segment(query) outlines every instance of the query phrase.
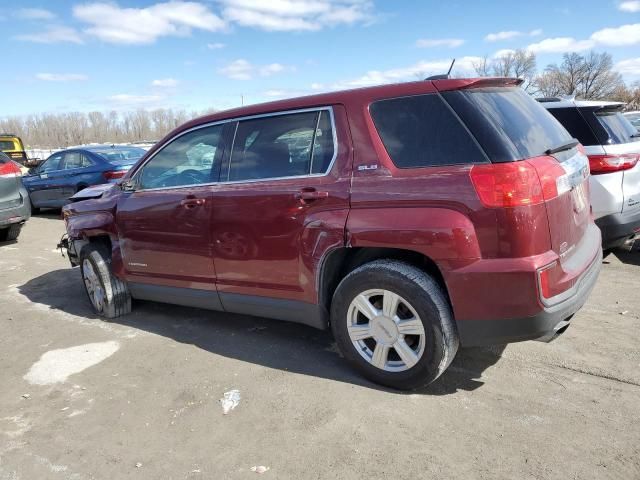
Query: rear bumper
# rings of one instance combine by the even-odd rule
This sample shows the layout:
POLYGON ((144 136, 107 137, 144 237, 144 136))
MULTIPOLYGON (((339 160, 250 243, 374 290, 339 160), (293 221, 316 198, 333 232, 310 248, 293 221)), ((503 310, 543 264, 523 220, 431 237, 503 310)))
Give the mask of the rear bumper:
POLYGON ((19 205, 4 209, 0 209, 0 227, 6 227, 16 223, 23 223, 29 219, 31 215, 31 206, 28 195, 25 189, 21 188, 20 193, 22 196, 22 203, 19 205))
POLYGON ((572 295, 552 307, 545 307, 538 313, 532 316, 521 318, 490 320, 466 320, 457 322, 458 331, 462 347, 502 344, 536 339, 548 341, 566 329, 572 316, 583 306, 594 287, 601 269, 602 261, 602 253, 599 249, 596 257, 580 278, 573 290, 572 295))
POLYGON ((602 232, 602 243, 603 249, 615 248, 624 244, 626 240, 634 236, 640 228, 640 209, 637 209, 630 213, 617 213, 598 218, 595 222, 602 232))

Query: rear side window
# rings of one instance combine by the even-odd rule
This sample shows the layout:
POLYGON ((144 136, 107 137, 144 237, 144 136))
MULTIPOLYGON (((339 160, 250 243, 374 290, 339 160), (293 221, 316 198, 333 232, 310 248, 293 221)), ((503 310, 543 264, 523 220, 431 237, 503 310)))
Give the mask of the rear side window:
POLYGON ((616 144, 628 143, 634 141, 633 135, 637 134, 638 130, 625 118, 623 114, 618 111, 600 111, 595 113, 595 116, 606 132, 609 139, 607 143, 616 144))
POLYGON ((571 136, 547 110, 520 88, 498 88, 473 89, 444 92, 443 96, 465 123, 493 162, 508 162, 543 155, 546 150, 571 142, 571 136))
POLYGON ((395 165, 400 168, 410 168, 486 162, 486 158, 471 136, 438 94, 428 94, 378 101, 371 104, 370 112, 377 130, 388 153, 395 165))
POLYGON ((230 181, 255 180, 301 176, 326 173, 334 156, 334 141, 331 118, 328 110, 295 113, 244 120, 238 123, 226 179, 230 181))
POLYGON ((582 145, 589 146, 597 145, 600 143, 593 132, 589 125, 580 112, 577 107, 571 107, 567 108, 551 108, 547 110, 563 125, 570 135, 577 139, 582 145))

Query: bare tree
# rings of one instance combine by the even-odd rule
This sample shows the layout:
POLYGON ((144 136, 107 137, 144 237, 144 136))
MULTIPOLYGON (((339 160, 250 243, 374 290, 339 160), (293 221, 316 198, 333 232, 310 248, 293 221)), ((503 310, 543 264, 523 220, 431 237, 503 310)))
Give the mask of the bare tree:
POLYGON ((537 60, 535 54, 526 50, 520 49, 512 51, 508 51, 490 60, 486 55, 482 60, 472 64, 477 75, 484 77, 488 76, 503 77, 513 77, 523 79, 523 88, 528 92, 532 94, 536 87, 535 81, 537 70, 537 60))
POLYGON ((585 56, 575 53, 564 54, 562 64, 550 64, 536 81, 540 93, 545 96, 574 95, 582 99, 602 99, 609 98, 618 89, 624 85, 621 75, 613 70, 613 63, 611 54, 591 52, 585 56))

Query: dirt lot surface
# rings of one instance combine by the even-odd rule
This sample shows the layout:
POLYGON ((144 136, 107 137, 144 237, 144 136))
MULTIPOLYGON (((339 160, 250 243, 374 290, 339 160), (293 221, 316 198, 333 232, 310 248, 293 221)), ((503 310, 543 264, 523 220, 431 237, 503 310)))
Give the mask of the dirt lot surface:
POLYGON ((109 324, 93 315, 78 274, 54 247, 64 228, 55 215, 41 215, 30 220, 17 243, 0 245, 0 479, 254 479, 253 466, 270 467, 260 478, 287 479, 450 479, 640 479, 640 252, 614 254, 607 258, 596 290, 563 337, 550 344, 527 342, 503 348, 462 350, 447 373, 429 389, 408 394, 382 389, 356 376, 339 356, 329 334, 294 324, 151 303, 136 302, 133 314, 109 324), (224 416, 219 399, 232 388, 240 390, 240 404, 224 416))

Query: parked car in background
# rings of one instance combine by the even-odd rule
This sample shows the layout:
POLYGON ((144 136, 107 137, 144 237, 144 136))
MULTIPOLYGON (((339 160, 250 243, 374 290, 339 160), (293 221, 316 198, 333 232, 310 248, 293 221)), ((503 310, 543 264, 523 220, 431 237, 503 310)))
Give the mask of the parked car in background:
POLYGON ((0 133, 0 152, 4 153, 13 160, 23 165, 27 159, 27 155, 21 138, 14 134, 8 133, 0 133))
POLYGON ((621 112, 626 104, 620 102, 586 101, 556 98, 538 99, 548 110, 584 147, 589 158, 591 173, 591 202, 596 223, 602 231, 603 239, 603 246, 605 250, 631 243, 640 230, 640 133, 621 112))
POLYGON ((498 344, 531 339, 549 340, 564 332, 593 287, 601 267, 601 236, 590 215, 588 191, 588 160, 578 144, 552 116, 520 88, 518 79, 441 79, 331 93, 240 108, 196 119, 173 131, 132 168, 121 183, 109 189, 92 188, 92 199, 70 203, 63 210, 68 236, 68 254, 73 265, 79 265, 89 299, 97 312, 110 319, 130 312, 132 297, 299 322, 322 329, 331 327, 343 356, 370 380, 398 388, 413 388, 434 381, 452 361, 459 346, 498 344))
POLYGON ((93 146, 65 150, 54 153, 41 164, 24 177, 23 181, 28 191, 33 209, 46 208, 59 208, 66 204, 71 196, 77 192, 89 186, 116 181, 124 176, 131 166, 147 152, 137 147, 113 146, 93 146))
POLYGON ((24 224, 30 217, 31 211, 28 194, 21 181, 21 175, 20 165, 7 156, 5 153, 0 152, 0 242, 12 241, 17 239, 24 224))
POLYGON ((625 112, 624 114, 625 116, 634 126, 635 127, 640 130, 640 111, 633 111, 629 112, 625 112))

